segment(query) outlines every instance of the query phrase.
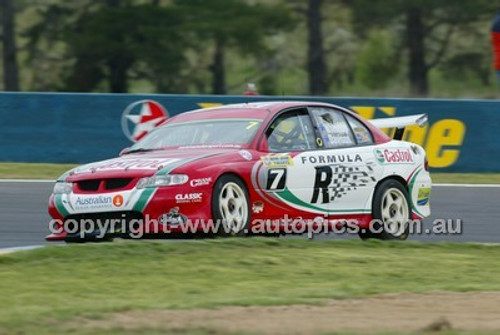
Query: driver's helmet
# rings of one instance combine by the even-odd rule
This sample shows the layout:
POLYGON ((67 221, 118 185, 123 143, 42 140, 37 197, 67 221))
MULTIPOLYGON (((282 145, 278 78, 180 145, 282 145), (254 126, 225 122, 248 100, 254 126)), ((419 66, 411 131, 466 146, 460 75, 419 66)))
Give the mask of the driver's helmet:
POLYGON ((334 121, 330 113, 326 113, 321 115, 321 118, 328 123, 333 124, 334 122, 334 121))

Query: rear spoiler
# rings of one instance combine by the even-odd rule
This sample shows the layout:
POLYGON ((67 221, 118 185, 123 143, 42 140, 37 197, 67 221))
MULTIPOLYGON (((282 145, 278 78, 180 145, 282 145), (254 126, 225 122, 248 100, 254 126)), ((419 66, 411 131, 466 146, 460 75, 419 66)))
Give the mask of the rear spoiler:
POLYGON ((402 140, 406 126, 417 125, 420 127, 424 127, 428 122, 428 118, 427 114, 420 114, 418 115, 413 115, 409 116, 388 118, 369 120, 374 126, 380 129, 389 128, 395 128, 395 130, 393 138, 396 140, 402 140))

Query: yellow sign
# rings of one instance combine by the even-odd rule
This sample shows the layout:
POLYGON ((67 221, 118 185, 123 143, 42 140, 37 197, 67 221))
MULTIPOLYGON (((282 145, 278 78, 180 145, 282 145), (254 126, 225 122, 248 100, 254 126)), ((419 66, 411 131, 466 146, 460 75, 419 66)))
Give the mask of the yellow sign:
MULTIPOLYGON (((418 125, 406 127, 404 140, 420 145, 425 148, 429 162, 429 166, 435 168, 443 168, 451 166, 458 160, 460 153, 460 149, 464 141, 466 133, 466 126, 462 121, 455 119, 442 119, 431 125, 427 125, 421 128, 418 125)), ((359 106, 350 107, 366 119, 373 119, 377 108, 373 107, 359 106)), ((390 116, 395 116, 396 109, 390 107, 378 108, 390 116)), ((392 130, 386 130, 386 133, 390 134, 392 130)))

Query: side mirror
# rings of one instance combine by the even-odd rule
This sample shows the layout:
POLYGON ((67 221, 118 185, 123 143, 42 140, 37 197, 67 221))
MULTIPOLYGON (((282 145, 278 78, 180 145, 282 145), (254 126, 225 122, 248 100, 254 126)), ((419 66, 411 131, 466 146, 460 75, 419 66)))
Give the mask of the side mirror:
POLYGON ((125 147, 127 148, 122 149, 119 154, 119 156, 121 156, 128 153, 130 149, 130 147, 125 147))

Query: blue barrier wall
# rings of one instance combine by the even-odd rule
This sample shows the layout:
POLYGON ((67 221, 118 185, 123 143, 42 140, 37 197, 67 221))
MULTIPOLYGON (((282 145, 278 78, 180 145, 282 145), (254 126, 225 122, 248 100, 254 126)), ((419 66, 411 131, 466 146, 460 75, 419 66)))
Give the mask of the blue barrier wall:
POLYGON ((166 108, 170 116, 189 110, 220 104, 257 101, 282 100, 303 100, 328 102, 351 108, 367 118, 378 118, 392 116, 401 116, 418 113, 428 113, 431 123, 424 129, 413 127, 406 133, 406 139, 422 145, 427 150, 431 167, 436 171, 449 172, 500 172, 500 147, 496 128, 500 123, 500 101, 383 99, 288 97, 205 96, 179 95, 90 94, 12 93, 0 93, 0 160, 15 162, 50 162, 83 163, 116 156, 121 149, 131 144, 122 131, 121 121, 124 110, 132 103, 145 99, 155 100, 166 108))

